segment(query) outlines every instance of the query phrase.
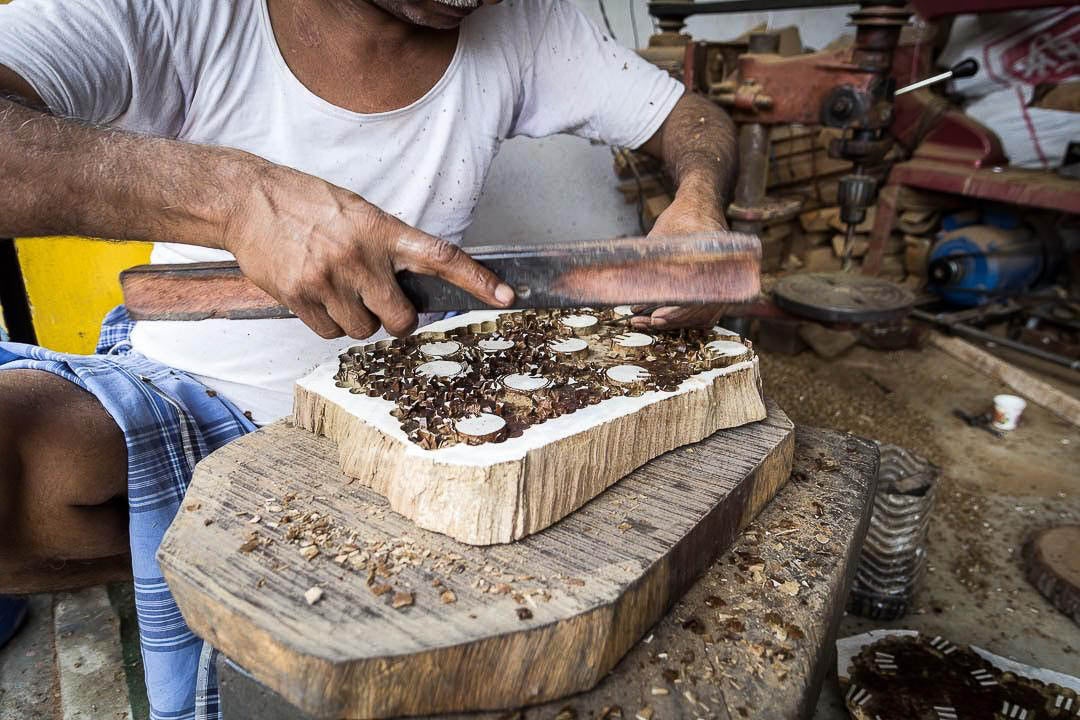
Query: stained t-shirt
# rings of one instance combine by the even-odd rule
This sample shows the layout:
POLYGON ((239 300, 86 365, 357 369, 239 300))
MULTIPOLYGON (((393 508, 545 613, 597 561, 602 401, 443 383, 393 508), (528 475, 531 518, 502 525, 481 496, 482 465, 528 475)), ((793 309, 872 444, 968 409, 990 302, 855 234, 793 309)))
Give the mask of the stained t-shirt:
MULTIPOLYGON (((441 79, 422 97, 406 107, 382 113, 356 113, 331 104, 308 90, 290 71, 276 44, 265 0, 17 0, 0 8, 0 62, 26 78, 55 114, 161 136, 238 148, 342 186, 425 232, 458 244, 471 220, 493 158, 504 138, 567 133, 635 149, 658 130, 683 92, 682 85, 606 36, 568 0, 511 0, 478 9, 463 22, 455 54, 441 79)), ((132 335, 133 348, 150 358, 189 373, 265 423, 290 413, 293 381, 355 342, 349 339, 323 340, 296 319, 137 323, 132 335)), ((151 261, 169 263, 231 259, 226 251, 157 242, 151 261)))

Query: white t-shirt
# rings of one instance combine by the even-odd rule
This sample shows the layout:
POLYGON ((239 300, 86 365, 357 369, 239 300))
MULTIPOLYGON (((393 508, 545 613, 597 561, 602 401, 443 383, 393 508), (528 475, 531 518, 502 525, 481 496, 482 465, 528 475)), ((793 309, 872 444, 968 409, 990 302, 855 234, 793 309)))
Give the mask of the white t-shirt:
MULTIPOLYGON (((325 101, 304 87, 289 70, 275 41, 265 0, 18 0, 0 8, 0 62, 26 78, 54 113, 151 134, 242 149, 345 187, 418 229, 457 243, 469 225, 487 173, 503 139, 517 135, 536 137, 566 132, 616 145, 637 148, 657 131, 683 92, 682 85, 606 36, 568 0, 511 0, 477 10, 462 23, 457 50, 443 77, 421 98, 405 108, 374 114, 355 113, 325 101)), ((321 339, 298 320, 206 321, 192 322, 138 322, 132 334, 133 348, 150 358, 189 373, 265 424, 290 413, 293 381, 356 341, 321 339)), ((228 252, 160 242, 153 251, 152 262, 171 263, 230 259, 228 252)))

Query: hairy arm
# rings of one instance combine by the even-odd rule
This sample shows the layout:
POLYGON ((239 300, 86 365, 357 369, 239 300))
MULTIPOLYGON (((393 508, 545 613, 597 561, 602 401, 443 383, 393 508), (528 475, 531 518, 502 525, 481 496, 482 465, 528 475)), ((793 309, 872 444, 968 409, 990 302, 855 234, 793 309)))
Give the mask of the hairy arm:
POLYGON ((223 249, 222 229, 232 209, 226 194, 219 189, 241 182, 253 169, 243 153, 130 134, 106 128, 92 127, 53 117, 31 106, 41 104, 37 96, 30 96, 26 106, 0 97, 0 175, 15 179, 0 197, 0 232, 1 236, 60 234, 64 233, 124 239, 166 240, 223 249), (182 178, 200 178, 202 182, 184 182, 182 178))
MULTIPOLYGON (((650 234, 655 236, 728 230, 723 208, 735 179, 737 168, 737 143, 734 123, 726 113, 705 98, 687 93, 678 102, 658 132, 643 145, 642 149, 662 161, 677 184, 676 195, 671 205, 659 216, 650 234)), ((724 313, 724 307, 717 305, 698 305, 683 307, 664 307, 653 310, 650 315, 633 317, 631 323, 639 328, 712 327, 724 313)))
POLYGON ((675 203, 679 208, 680 221, 704 226, 715 225, 726 228, 723 210, 725 200, 733 184, 737 166, 737 146, 735 126, 728 114, 706 99, 688 92, 678 102, 658 132, 640 148, 662 161, 678 186, 675 203))
POLYGON ((395 273, 404 270, 441 276, 495 307, 512 303, 513 290, 455 246, 406 225, 355 194, 314 177, 234 149, 143 136, 54 117, 40 110, 41 100, 21 77, 0 65, 0 176, 15 179, 0 197, 0 236, 65 234, 175 242, 227 250, 235 255, 246 275, 289 308, 322 337, 367 337, 383 326, 398 336, 413 331, 418 316, 396 282, 395 273))

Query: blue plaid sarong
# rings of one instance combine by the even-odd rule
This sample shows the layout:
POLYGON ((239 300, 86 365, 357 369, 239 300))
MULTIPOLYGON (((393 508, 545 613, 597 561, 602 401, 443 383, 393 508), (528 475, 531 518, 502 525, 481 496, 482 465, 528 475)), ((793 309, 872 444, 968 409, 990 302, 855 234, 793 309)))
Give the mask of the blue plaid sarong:
POLYGON ((129 529, 137 615, 152 720, 220 720, 214 650, 191 632, 180 613, 157 564, 156 553, 165 532, 180 507, 196 463, 219 447, 255 429, 254 424, 229 402, 208 392, 206 387, 187 375, 131 351, 128 339, 132 323, 121 305, 106 316, 95 356, 67 355, 27 344, 0 342, 0 369, 31 369, 47 371, 64 378, 95 395, 124 432, 128 456, 129 529))

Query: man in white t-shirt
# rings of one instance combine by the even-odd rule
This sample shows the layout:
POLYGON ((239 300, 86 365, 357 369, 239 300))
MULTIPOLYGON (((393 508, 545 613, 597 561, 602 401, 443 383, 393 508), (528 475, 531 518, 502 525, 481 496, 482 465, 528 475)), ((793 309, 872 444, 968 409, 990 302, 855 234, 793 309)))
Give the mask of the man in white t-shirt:
MULTIPOLYGON (((722 205, 734 167, 733 126, 726 115, 609 38, 566 0, 18 0, 0 8, 0 107, 0 236, 68 234, 155 241, 155 263, 237 259, 246 275, 290 308, 300 319, 137 323, 129 336, 109 325, 108 355, 72 356, 14 343, 0 344, 0 592, 23 592, 98 581, 126 573, 130 547, 151 699, 155 712, 185 713, 193 701, 192 639, 164 628, 184 625, 160 609, 174 607, 152 556, 198 459, 230 438, 287 414, 294 380, 359 337, 410 333, 420 320, 393 279, 399 269, 439 275, 495 307, 511 304, 514 291, 456 247, 474 212, 490 164, 504 138, 568 133, 649 152, 663 160, 679 186, 674 202, 659 218, 654 233, 723 229, 722 205), (169 651, 184 658, 171 677, 156 675, 169 651)), ((716 308, 664 308, 639 322, 658 327, 710 323, 716 308)))

